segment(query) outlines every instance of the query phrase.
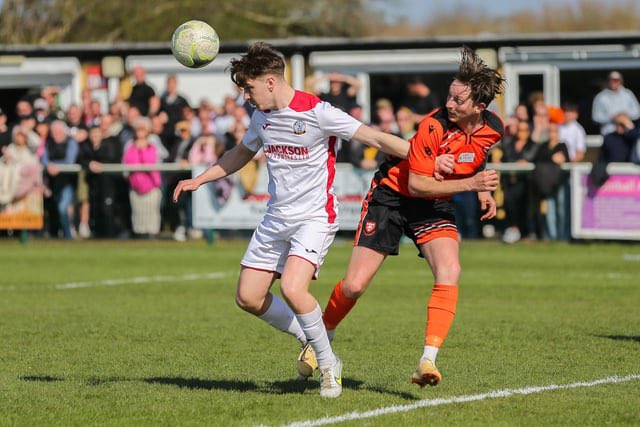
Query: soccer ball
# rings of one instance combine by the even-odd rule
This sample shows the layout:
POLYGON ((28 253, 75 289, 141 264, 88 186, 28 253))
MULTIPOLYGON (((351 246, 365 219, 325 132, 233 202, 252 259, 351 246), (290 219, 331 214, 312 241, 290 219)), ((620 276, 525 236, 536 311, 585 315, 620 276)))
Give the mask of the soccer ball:
POLYGON ((174 56, 182 65, 191 68, 199 68, 208 64, 214 60, 219 51, 219 38, 215 30, 205 22, 197 20, 191 20, 179 26, 174 32, 171 41, 171 49, 174 56))

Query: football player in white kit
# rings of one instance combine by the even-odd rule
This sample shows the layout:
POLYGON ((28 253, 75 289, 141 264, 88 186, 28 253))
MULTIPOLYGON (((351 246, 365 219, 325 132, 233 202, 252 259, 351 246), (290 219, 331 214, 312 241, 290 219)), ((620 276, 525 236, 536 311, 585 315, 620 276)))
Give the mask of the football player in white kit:
MULTIPOLYGON (((260 148, 264 150, 269 177, 268 189, 270 197, 264 218, 254 233, 242 261, 236 296, 238 306, 278 329, 296 337, 302 346, 309 344, 315 353, 320 374, 321 397, 337 398, 342 392, 341 377, 342 361, 333 353, 322 318, 322 310, 308 288, 312 279, 316 277, 338 228, 338 207, 333 188, 337 139, 354 139, 392 155, 404 158, 408 155, 409 143, 395 136, 374 130, 311 94, 295 90, 286 82, 284 75, 285 64, 280 54, 267 43, 257 42, 239 59, 233 59, 230 66, 231 78, 244 92, 244 97, 256 107, 248 130, 242 141, 199 176, 179 182, 173 195, 175 202, 182 191, 193 191, 205 183, 222 178, 237 171, 252 159, 260 148), (281 291, 286 303, 269 291, 276 278, 281 278, 281 291)), ((308 373, 304 376, 313 374, 313 365, 308 373)))

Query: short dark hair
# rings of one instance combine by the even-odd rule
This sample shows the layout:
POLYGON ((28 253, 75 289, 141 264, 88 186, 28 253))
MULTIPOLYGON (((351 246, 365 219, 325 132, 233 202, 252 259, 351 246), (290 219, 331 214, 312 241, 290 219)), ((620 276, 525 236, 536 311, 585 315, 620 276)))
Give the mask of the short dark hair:
POLYGON ((563 109, 564 111, 579 112, 579 108, 577 104, 574 102, 568 101, 563 104, 563 109))
POLYGON ((461 50, 461 60, 459 64, 459 69, 454 78, 459 81, 469 86, 471 90, 471 98, 475 104, 483 103, 488 106, 497 95, 503 93, 505 79, 495 70, 486 65, 482 59, 469 47, 464 46, 461 50))
POLYGON ((274 48, 266 42, 256 42, 250 46, 246 54, 242 55, 240 59, 235 58, 230 61, 230 67, 231 78, 234 83, 240 87, 244 87, 247 81, 268 74, 275 74, 280 76, 284 76, 285 63, 280 53, 274 48))

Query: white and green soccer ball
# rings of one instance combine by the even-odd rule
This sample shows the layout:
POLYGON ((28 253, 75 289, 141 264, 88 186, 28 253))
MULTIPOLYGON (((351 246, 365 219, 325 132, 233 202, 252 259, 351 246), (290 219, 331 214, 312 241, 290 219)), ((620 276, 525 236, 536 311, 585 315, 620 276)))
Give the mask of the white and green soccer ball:
POLYGON ((212 62, 216 57, 219 51, 219 37, 215 30, 205 22, 197 20, 190 20, 177 27, 173 34, 171 41, 171 49, 174 56, 182 65, 191 68, 200 68, 212 62))

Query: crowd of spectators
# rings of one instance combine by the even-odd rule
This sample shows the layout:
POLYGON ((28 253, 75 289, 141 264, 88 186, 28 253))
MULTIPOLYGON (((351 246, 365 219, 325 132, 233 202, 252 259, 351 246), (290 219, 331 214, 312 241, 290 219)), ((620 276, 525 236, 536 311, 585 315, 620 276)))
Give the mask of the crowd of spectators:
MULTIPOLYGON (((506 135, 499 147, 492 152, 492 162, 511 162, 535 165, 533 174, 510 172, 503 173, 501 188, 504 194, 505 228, 502 238, 506 243, 513 243, 523 238, 553 239, 568 240, 570 236, 570 208, 568 175, 560 168, 564 163, 584 161, 587 148, 587 136, 580 122, 577 104, 566 103, 561 107, 545 104, 543 92, 533 92, 526 103, 521 103, 506 120, 506 135)), ((596 188, 607 180, 606 165, 611 162, 630 162, 635 160, 632 154, 640 134, 635 122, 640 118, 640 106, 633 92, 624 87, 622 74, 616 70, 608 74, 607 87, 597 94, 593 101, 592 120, 600 125, 603 141, 590 176, 591 182, 596 188)))
MULTIPOLYGON (((46 87, 33 99, 27 98, 17 101, 15 123, 7 123, 7 115, 0 109, 0 207, 20 198, 34 187, 41 189, 45 197, 45 228, 42 235, 67 239, 95 237, 102 238, 155 237, 163 230, 171 231, 176 241, 202 237, 202 232, 191 227, 191 202, 188 194, 177 204, 170 203, 170 196, 178 181, 190 175, 189 170, 162 174, 158 171, 135 171, 125 174, 105 172, 104 164, 145 165, 176 163, 183 165, 209 165, 243 137, 249 122, 249 114, 241 97, 227 97, 223 105, 218 107, 204 100, 194 109, 179 92, 177 78, 171 74, 167 79, 165 92, 159 94, 148 84, 142 66, 133 69, 134 83, 129 99, 120 99, 106 107, 87 90, 83 92, 81 104, 72 104, 65 111, 57 104, 56 87, 46 87), (82 173, 65 173, 61 165, 81 164, 82 173)), ((230 194, 229 182, 215 182, 217 199, 223 200, 230 194)))
MULTIPOLYGON (((45 87, 35 99, 21 99, 16 103, 16 123, 7 123, 7 115, 0 109, 0 207, 35 189, 41 189, 45 197, 45 235, 67 239, 95 237, 104 238, 155 237, 163 230, 170 231, 176 240, 201 237, 202 233, 192 227, 190 194, 173 204, 170 197, 178 181, 190 176, 189 170, 161 174, 157 171, 136 171, 126 174, 105 173, 104 164, 141 165, 171 163, 183 165, 210 165, 241 140, 249 124, 252 107, 239 96, 227 96, 219 107, 203 99, 195 109, 180 93, 176 76, 167 76, 165 91, 159 94, 147 83, 144 69, 138 66, 133 69, 134 84, 129 98, 117 100, 107 107, 85 90, 80 104, 72 104, 64 112, 58 104, 56 87, 45 87), (81 164, 81 174, 61 173, 60 164, 81 164)), ((567 176, 560 167, 563 163, 583 161, 587 150, 585 130, 579 123, 577 106, 568 102, 561 107, 546 105, 543 93, 534 92, 505 119, 505 136, 501 144, 492 150, 490 161, 535 165, 534 173, 506 172, 502 174, 502 239, 509 244, 525 238, 549 239, 569 239, 569 196, 567 176)), ((640 134, 634 123, 640 116, 640 106, 633 93, 624 87, 621 73, 614 71, 609 74, 608 85, 594 100, 593 120, 601 125, 604 141, 591 178, 600 186, 606 179, 606 163, 631 161, 633 147, 640 134)), ((375 100, 369 125, 409 140, 421 119, 444 102, 418 77, 407 80, 405 96, 399 106, 384 98, 375 100)), ((363 108, 356 101, 360 83, 356 77, 335 73, 308 78, 306 87, 363 122, 363 108)), ((363 170, 376 170, 384 159, 384 154, 353 140, 340 142, 337 160, 363 170)), ((482 237, 476 196, 462 193, 454 198, 462 237, 482 237)), ((263 159, 259 155, 239 173, 243 195, 250 194, 256 182, 258 168, 263 159)), ((216 203, 223 204, 231 192, 231 181, 221 180, 210 185, 216 203)))

